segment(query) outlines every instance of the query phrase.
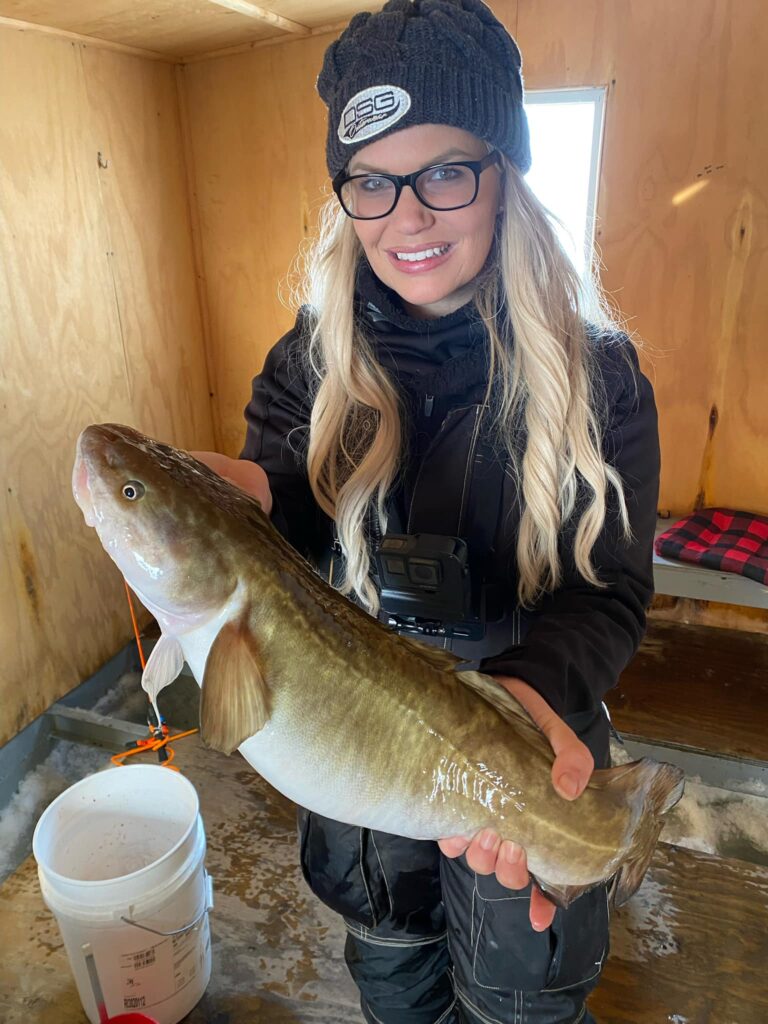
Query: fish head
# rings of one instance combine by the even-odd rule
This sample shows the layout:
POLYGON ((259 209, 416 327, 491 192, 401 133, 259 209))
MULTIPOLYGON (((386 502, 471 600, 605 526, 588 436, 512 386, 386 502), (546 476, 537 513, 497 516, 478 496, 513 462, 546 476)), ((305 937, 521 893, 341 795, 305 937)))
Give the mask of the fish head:
MULTIPOLYGON (((88 426, 79 436, 72 478, 73 493, 88 525, 95 528, 102 544, 127 581, 152 612, 177 625, 192 624, 216 612, 238 586, 238 568, 233 547, 226 535, 227 517, 222 515, 228 492, 236 490, 187 453, 157 442, 129 427, 112 423, 88 426)), ((250 502, 260 514, 259 505, 240 492, 243 501, 250 502)))

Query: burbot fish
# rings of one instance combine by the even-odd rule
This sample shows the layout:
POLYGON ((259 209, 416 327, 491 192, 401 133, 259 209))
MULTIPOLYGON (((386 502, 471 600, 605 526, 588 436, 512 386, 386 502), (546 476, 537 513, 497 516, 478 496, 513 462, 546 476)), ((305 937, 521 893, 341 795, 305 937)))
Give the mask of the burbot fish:
POLYGON ((667 812, 682 795, 682 772, 674 766, 646 759, 594 773, 584 793, 572 803, 558 796, 551 783, 552 749, 517 701, 490 676, 459 669, 456 657, 398 635, 328 585, 279 534, 257 501, 187 454, 126 427, 112 424, 88 426, 79 437, 73 480, 75 498, 112 559, 163 631, 148 661, 141 683, 152 697, 179 674, 185 660, 201 688, 201 734, 208 745, 227 754, 237 750, 272 785, 291 800, 331 819, 416 839, 470 836, 487 827, 525 847, 530 873, 557 904, 565 907, 586 890, 613 877, 614 901, 623 903, 641 883, 667 812))

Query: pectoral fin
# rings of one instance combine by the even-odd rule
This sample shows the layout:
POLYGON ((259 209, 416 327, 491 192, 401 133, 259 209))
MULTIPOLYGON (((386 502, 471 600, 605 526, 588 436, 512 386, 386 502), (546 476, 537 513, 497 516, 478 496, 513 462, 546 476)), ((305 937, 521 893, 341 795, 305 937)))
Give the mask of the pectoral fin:
POLYGON ((162 634, 152 651, 144 668, 141 681, 142 687, 148 695, 157 713, 156 699, 159 692, 174 681, 181 672, 184 662, 184 657, 180 643, 175 637, 162 634))
POLYGON ((258 732, 269 719, 269 691, 265 679, 262 659, 257 642, 248 626, 248 614, 243 614, 239 619, 228 622, 223 626, 213 643, 207 658, 202 685, 201 716, 201 733, 205 745, 230 755, 244 740, 258 732))

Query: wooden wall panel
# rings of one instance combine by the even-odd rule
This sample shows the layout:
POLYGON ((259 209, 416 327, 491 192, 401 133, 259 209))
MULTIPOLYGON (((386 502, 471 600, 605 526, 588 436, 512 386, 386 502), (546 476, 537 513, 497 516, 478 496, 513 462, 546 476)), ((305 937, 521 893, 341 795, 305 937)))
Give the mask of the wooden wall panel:
POLYGON ((655 386, 660 415, 662 462, 660 507, 679 515, 701 505, 724 505, 768 514, 768 476, 764 472, 768 439, 768 392, 765 373, 768 325, 768 117, 764 100, 768 92, 768 14, 763 0, 699 0, 694 4, 649 0, 518 0, 517 28, 528 89, 600 85, 609 86, 598 207, 598 239, 604 262, 603 282, 647 345, 642 361, 655 386))
POLYGON ((211 439, 211 405, 197 297, 197 286, 190 231, 189 204, 174 70, 167 66, 87 47, 82 51, 85 86, 93 128, 93 137, 106 167, 99 168, 96 182, 108 235, 107 261, 114 287, 120 340, 124 356, 124 378, 132 412, 132 424, 145 432, 182 446, 211 439))
MULTIPOLYGON (((764 371, 768 325, 766 186, 768 179, 768 129, 764 98, 768 93, 768 18, 763 0, 697 0, 695 4, 652 0, 497 0, 490 5, 520 41, 527 89, 604 85, 609 86, 598 208, 598 240, 604 261, 603 282, 645 345, 641 362, 654 383, 660 412, 663 461, 660 507, 681 515, 697 505, 727 505, 768 513, 768 475, 761 473, 768 434, 768 400, 764 371)), ((247 396, 247 379, 292 318, 277 302, 276 290, 303 235, 305 206, 314 204, 324 183, 324 109, 313 89, 328 37, 316 37, 185 68, 212 324, 214 376, 225 451, 236 453, 242 438, 242 407, 247 396)))
POLYGON ((293 324, 294 314, 281 304, 277 294, 303 238, 312 230, 325 183, 325 109, 313 88, 323 53, 333 36, 322 35, 182 68, 189 123, 190 147, 198 209, 211 337, 211 381, 221 429, 221 450, 235 456, 244 442, 243 409, 250 395, 250 383, 272 345, 293 324))
POLYGON ((202 341, 197 311, 173 69, 101 51, 84 53, 81 46, 43 35, 1 29, 0 38, 0 245, 4 254, 0 270, 0 638, 4 655, 0 669, 0 744, 101 665, 130 638, 131 631, 121 579, 73 502, 70 478, 76 436, 88 422, 118 419, 195 448, 212 442, 202 341), (99 152, 110 166, 99 168, 99 152))

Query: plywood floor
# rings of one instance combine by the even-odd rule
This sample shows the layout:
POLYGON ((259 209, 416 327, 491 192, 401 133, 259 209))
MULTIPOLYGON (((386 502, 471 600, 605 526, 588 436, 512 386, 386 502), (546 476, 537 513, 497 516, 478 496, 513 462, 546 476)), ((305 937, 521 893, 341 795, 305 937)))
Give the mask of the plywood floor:
POLYGON ((637 654, 606 701, 616 729, 648 739, 682 744, 730 756, 768 760, 768 635, 649 619, 647 633, 637 654))

